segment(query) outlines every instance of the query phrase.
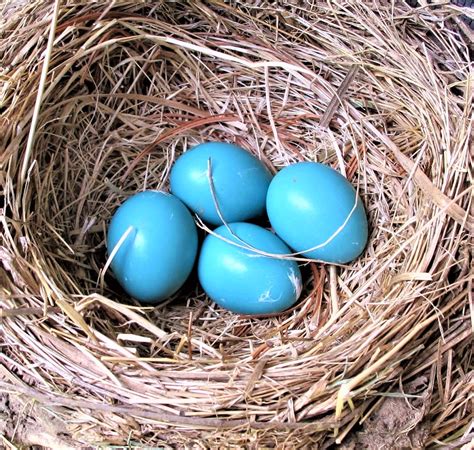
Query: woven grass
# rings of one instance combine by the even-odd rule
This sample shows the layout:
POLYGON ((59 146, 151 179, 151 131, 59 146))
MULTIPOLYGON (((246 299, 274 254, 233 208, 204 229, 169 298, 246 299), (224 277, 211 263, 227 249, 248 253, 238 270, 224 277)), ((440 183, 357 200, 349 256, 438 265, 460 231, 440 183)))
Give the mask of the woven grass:
POLYGON ((360 447, 363 435, 370 438, 366 448, 398 448, 403 444, 459 448, 472 440, 472 336, 474 324, 470 236, 472 229, 472 71, 465 25, 457 18, 464 10, 451 6, 409 8, 404 2, 281 2, 247 2, 228 4, 219 1, 170 3, 41 1, 4 6, 0 40, 1 86, 0 180, 3 192, 0 280, 2 310, 0 392, 23 408, 10 412, 10 430, 3 433, 4 446, 15 442, 69 448, 103 443, 206 448, 325 448, 333 444, 360 447), (307 261, 302 268, 306 281, 304 295, 293 310, 267 317, 243 317, 221 309, 205 297, 194 276, 174 298, 155 307, 142 307, 126 296, 108 271, 100 278, 106 261, 105 242, 107 224, 115 208, 129 195, 144 189, 167 189, 169 169, 176 157, 191 146, 209 139, 236 143, 259 157, 274 172, 293 161, 323 161, 346 175, 359 190, 370 217, 369 247, 355 263, 337 267, 307 261), (404 411, 383 434, 379 428, 382 411, 392 404, 404 411))

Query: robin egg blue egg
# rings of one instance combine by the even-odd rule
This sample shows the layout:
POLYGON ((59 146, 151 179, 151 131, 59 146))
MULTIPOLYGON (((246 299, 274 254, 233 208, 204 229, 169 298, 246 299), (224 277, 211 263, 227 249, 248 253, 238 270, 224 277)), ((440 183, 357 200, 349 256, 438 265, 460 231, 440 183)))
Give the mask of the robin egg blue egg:
POLYGON ((247 151, 233 144, 218 142, 208 142, 199 145, 187 151, 179 157, 173 166, 170 175, 170 191, 178 197, 194 212, 207 223, 219 226, 223 223, 219 216, 216 203, 226 223, 246 220, 262 215, 265 210, 266 194, 272 175, 262 162, 247 151), (215 192, 213 197, 209 174, 212 173, 212 182, 215 192))
POLYGON ((107 237, 107 248, 109 255, 116 251, 112 258, 111 267, 118 281, 129 295, 144 303, 157 303, 174 294, 184 283, 192 270, 196 256, 198 243, 196 226, 191 214, 182 202, 173 195, 159 191, 144 191, 130 197, 117 209, 109 225, 107 237))
POLYGON ((201 285, 210 298, 222 307, 234 312, 242 314, 266 314, 280 312, 292 306, 299 298, 302 288, 302 280, 300 270, 296 262, 292 260, 260 255, 258 251, 276 255, 282 255, 290 253, 289 248, 273 233, 252 223, 229 223, 229 228, 224 225, 216 229, 213 234, 208 234, 203 243, 198 264, 198 275, 201 285), (247 245, 253 248, 241 248, 247 245))
POLYGON ((302 252, 302 256, 331 263, 346 263, 358 257, 366 246, 368 235, 368 223, 364 207, 354 188, 345 177, 327 165, 311 162, 302 162, 284 167, 273 179, 267 192, 267 211, 270 222, 277 235, 297 252, 302 252))

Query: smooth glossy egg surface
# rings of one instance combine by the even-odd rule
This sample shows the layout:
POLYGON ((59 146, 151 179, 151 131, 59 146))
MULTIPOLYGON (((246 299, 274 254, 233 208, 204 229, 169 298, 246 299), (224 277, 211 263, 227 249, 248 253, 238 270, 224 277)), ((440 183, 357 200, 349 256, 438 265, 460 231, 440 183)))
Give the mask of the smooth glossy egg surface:
POLYGON ((141 302, 154 303, 161 301, 172 295, 184 284, 192 269, 196 257, 198 244, 196 227, 191 214, 182 202, 173 195, 159 191, 144 191, 130 197, 117 209, 109 225, 107 239, 107 247, 109 256, 122 238, 122 242, 112 260, 111 267, 118 281, 129 294, 141 302))
MULTIPOLYGON (((199 258, 198 269, 199 280, 203 288, 210 298, 222 307, 234 312, 242 314, 268 314, 282 311, 293 305, 300 295, 302 287, 301 273, 296 262, 288 260, 262 256, 251 250, 238 247, 210 233, 204 240, 199 258)), ((275 234, 257 225, 242 222, 229 224, 233 234, 224 225, 215 230, 216 234, 232 242, 242 245, 239 239, 244 241, 255 249, 274 254, 287 254, 290 250, 275 234)))
POLYGON ((267 192, 267 211, 270 222, 277 235, 295 251, 302 252, 317 247, 315 250, 304 252, 303 256, 332 263, 346 263, 358 257, 366 246, 368 235, 368 223, 364 207, 353 186, 339 172, 324 164, 309 162, 303 162, 284 167, 273 179, 267 192))
POLYGON ((214 225, 220 225, 224 222, 220 220, 211 189, 208 166, 210 159, 212 177, 217 203, 226 223, 246 220, 264 214, 267 190, 272 176, 263 163, 241 147, 229 143, 211 142, 201 144, 189 150, 179 157, 173 166, 170 175, 170 184, 171 192, 182 200, 190 209, 201 217, 204 221, 214 225))

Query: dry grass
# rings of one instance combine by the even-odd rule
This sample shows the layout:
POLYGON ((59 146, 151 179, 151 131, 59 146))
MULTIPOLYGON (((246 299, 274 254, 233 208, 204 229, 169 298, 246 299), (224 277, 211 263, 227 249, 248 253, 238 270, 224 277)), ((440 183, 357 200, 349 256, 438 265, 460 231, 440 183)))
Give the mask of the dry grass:
POLYGON ((472 229, 472 71, 466 39, 447 20, 456 21, 461 9, 452 6, 409 8, 402 2, 321 2, 316 5, 290 1, 277 8, 263 2, 225 4, 220 1, 140 4, 136 2, 59 2, 57 24, 53 19, 54 2, 38 1, 4 13, 0 30, 1 184, 5 201, 2 216, 0 283, 2 315, 1 391, 38 405, 54 419, 64 445, 137 442, 149 444, 299 448, 324 447, 351 437, 388 397, 410 398, 402 386, 425 377, 422 411, 413 427, 426 422, 432 430, 424 444, 460 446, 472 439, 472 336, 474 324, 470 236, 472 229), (104 235, 112 212, 127 195, 146 188, 167 188, 170 165, 185 148, 208 139, 236 142, 262 159, 273 172, 294 161, 309 160, 324 162, 340 170, 358 187, 370 217, 371 231, 368 249, 356 263, 338 268, 307 262, 305 294, 295 309, 282 314, 257 318, 238 316, 212 305, 192 279, 174 299, 151 309, 132 304, 108 273, 102 290, 97 280, 106 260, 104 235), (56 27, 50 53, 46 51, 52 22, 56 27), (44 93, 37 93, 44 72, 44 93))

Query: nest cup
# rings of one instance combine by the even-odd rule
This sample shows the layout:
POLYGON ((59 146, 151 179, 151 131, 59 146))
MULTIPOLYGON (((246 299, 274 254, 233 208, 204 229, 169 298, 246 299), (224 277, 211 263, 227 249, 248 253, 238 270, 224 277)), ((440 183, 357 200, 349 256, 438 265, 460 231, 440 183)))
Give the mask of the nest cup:
POLYGON ((3 192, 1 260, 2 354, 0 394, 9 401, 8 420, 0 423, 6 441, 66 448, 103 443, 164 446, 322 448, 332 445, 433 446, 441 443, 461 446, 470 440, 469 383, 473 381, 470 346, 472 324, 469 231, 472 226, 469 145, 472 98, 468 50, 458 7, 446 5, 436 9, 379 3, 301 5, 293 1, 280 6, 190 2, 142 4, 135 3, 14 2, 4 7, 0 52, 2 66, 2 147, 0 176, 3 192), (193 277, 173 299, 149 308, 134 303, 105 269, 105 235, 112 213, 128 196, 144 189, 167 189, 170 166, 189 147, 209 139, 236 143, 258 157, 274 172, 288 164, 303 160, 327 163, 345 175, 357 187, 368 212, 371 233, 365 253, 354 263, 338 267, 305 262, 306 287, 295 309, 267 317, 243 317, 221 309, 208 300, 193 277))

